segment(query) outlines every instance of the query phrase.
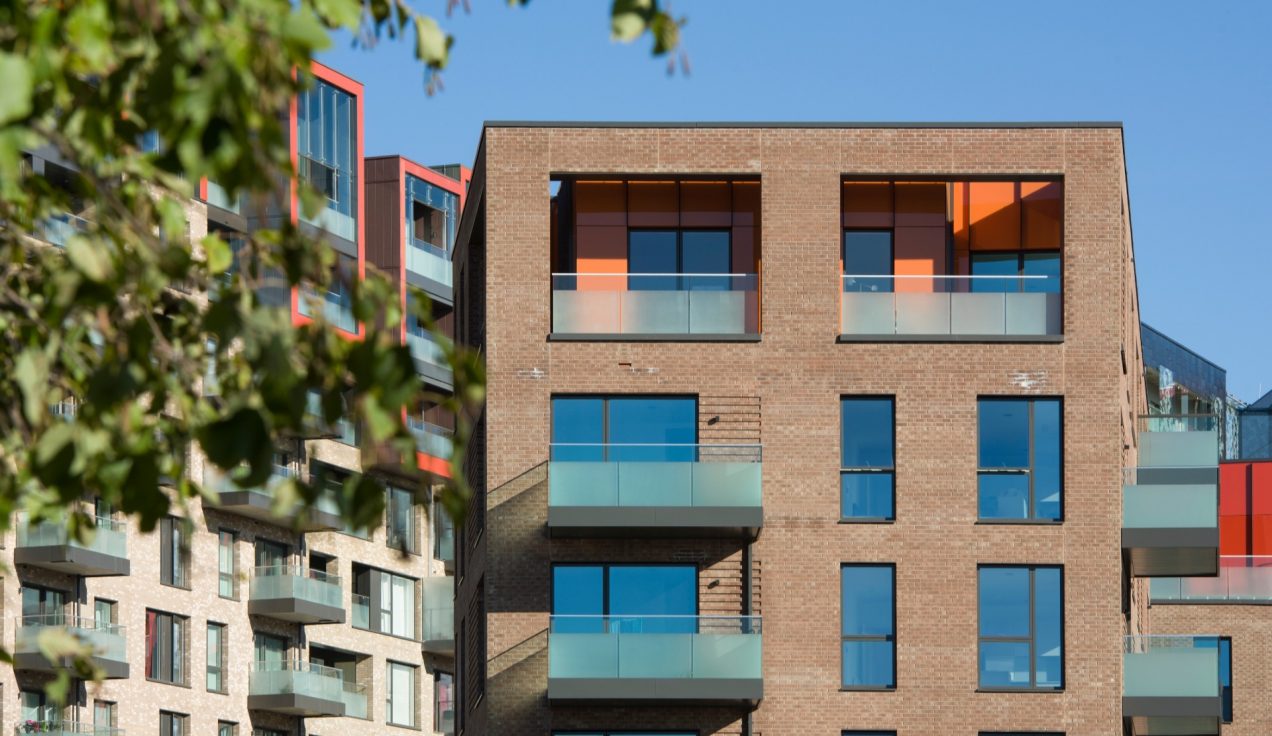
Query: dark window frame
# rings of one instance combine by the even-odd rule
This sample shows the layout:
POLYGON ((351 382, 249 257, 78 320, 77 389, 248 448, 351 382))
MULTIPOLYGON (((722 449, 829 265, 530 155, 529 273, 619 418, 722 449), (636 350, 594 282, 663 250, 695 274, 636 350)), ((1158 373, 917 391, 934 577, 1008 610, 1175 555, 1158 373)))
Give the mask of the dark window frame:
POLYGON ((1064 564, 1049 564, 979 563, 977 567, 976 581, 977 587, 977 692, 1013 692, 1060 693, 1066 690, 1066 652, 1065 587, 1064 564), (1029 575, 1029 597, 1028 619, 1029 633, 1026 637, 1012 636, 984 636, 980 634, 981 619, 981 571, 985 569, 1026 569, 1029 575), (1053 687, 1037 686, 1037 596, 1036 573, 1040 569, 1054 569, 1059 571, 1060 628, 1059 633, 1060 651, 1059 684, 1053 687), (1016 687, 983 685, 980 681, 980 668, 981 644, 986 643, 1026 643, 1029 648, 1029 664, 1030 682, 1028 686, 1016 687))
POLYGON ((228 644, 227 640, 228 624, 208 620, 206 624, 205 639, 205 650, 207 643, 207 633, 215 628, 219 632, 217 637, 218 641, 217 664, 214 665, 207 661, 207 652, 205 652, 205 688, 208 692, 220 694, 228 694, 229 690, 226 669, 227 652, 228 644), (214 674, 218 677, 219 688, 208 687, 208 677, 214 674))
POLYGON ((839 523, 894 523, 896 519, 896 467, 897 461, 896 396, 891 394, 841 394, 840 399, 840 454, 841 466, 839 470, 840 482, 840 504, 839 523), (854 400, 888 400, 891 405, 891 443, 892 465, 886 468, 850 468, 842 466, 842 455, 846 429, 843 424, 843 407, 845 402, 854 400), (892 514, 885 517, 857 516, 845 516, 843 507, 842 486, 842 478, 846 475, 889 475, 892 479, 892 514))
POLYGON ((1059 525, 1065 522, 1065 402, 1063 396, 1041 395, 979 395, 977 401, 976 444, 977 478, 977 524, 992 525, 1059 525), (980 463, 982 437, 981 432, 981 407, 983 403, 1008 402, 1027 402, 1029 408, 1028 437, 1029 466, 1022 468, 994 467, 983 467, 980 463), (1057 454, 1058 458, 1059 496, 1057 518, 1051 519, 1037 516, 1037 501, 1035 485, 1037 459, 1035 449, 1036 435, 1035 411, 1037 403, 1043 401, 1053 401, 1057 404, 1059 421, 1057 454), (1029 497, 1029 515, 1023 518, 1005 518, 983 517, 980 513, 980 478, 986 475, 1024 475, 1028 477, 1029 497))
POLYGON ((555 616, 555 569, 559 567, 599 567, 603 569, 602 584, 602 613, 596 615, 604 617, 610 617, 610 582, 609 569, 615 567, 690 567, 694 568, 695 588, 695 610, 693 617, 701 616, 701 580, 704 566, 698 562, 644 562, 564 561, 550 563, 549 592, 551 616, 555 616))
POLYGON ((896 563, 855 562, 851 563, 840 563, 840 612, 841 626, 840 643, 841 675, 839 687, 841 692, 867 691, 865 692, 892 691, 897 690, 897 607, 896 603, 897 589, 896 563), (842 621, 843 609, 843 572, 844 568, 888 568, 891 574, 892 616, 890 635, 844 635, 842 621), (844 685, 843 669, 844 663, 842 647, 843 642, 889 642, 892 646, 892 681, 890 685, 875 686, 871 685, 844 685))
POLYGON ((160 542, 161 546, 160 563, 160 581, 162 585, 179 588, 185 590, 191 590, 191 544, 190 535, 185 527, 187 520, 176 516, 167 516, 160 520, 160 542))
POLYGON ((146 608, 146 639, 145 680, 155 682, 183 687, 190 687, 189 651, 190 647, 190 617, 157 609, 146 608), (178 628, 181 632, 179 649, 175 643, 175 637, 172 632, 178 628), (155 614, 153 632, 150 626, 150 613, 155 614), (178 669, 180 677, 176 678, 171 674, 178 669), (156 640, 152 645, 151 641, 152 635, 156 640), (167 666, 163 665, 166 654, 167 666), (158 663, 152 666, 152 662, 158 663))
POLYGON ((552 437, 555 424, 555 401, 559 399, 595 399, 601 401, 601 430, 602 462, 609 462, 609 440, 610 436, 609 403, 612 399, 628 400, 633 399, 659 399, 692 400, 694 405, 694 446, 700 445, 701 410, 700 395, 676 393, 663 394, 643 392, 630 394, 618 393, 554 393, 549 396, 549 444, 553 444, 552 437))
POLYGON ((217 534, 218 597, 227 600, 239 600, 238 574, 239 570, 238 551, 239 534, 236 530, 225 527, 218 527, 217 534), (228 537, 230 553, 230 569, 228 573, 222 571, 220 565, 221 561, 220 554, 223 547, 223 537, 228 537), (228 574, 229 592, 228 596, 222 593, 222 585, 227 582, 226 578, 228 574))
MULTIPOLYGON (((632 262, 632 234, 637 233, 675 233, 676 271, 672 273, 658 274, 657 277, 685 279, 684 255, 684 233, 720 233, 728 238, 728 258, 729 270, 723 273, 731 276, 734 257, 734 244, 732 236, 732 227, 712 226, 643 226, 633 227, 627 225, 626 256, 629 267, 632 262)), ((628 291, 642 291, 642 289, 634 288, 630 282, 630 274, 627 274, 629 281, 626 287, 628 291)), ((681 280, 676 290, 688 291, 681 280)), ((645 278, 655 278, 653 275, 645 278)))
POLYGON ((160 710, 160 723, 159 732, 160 736, 191 736, 189 728, 189 715, 187 714, 165 710, 160 710))

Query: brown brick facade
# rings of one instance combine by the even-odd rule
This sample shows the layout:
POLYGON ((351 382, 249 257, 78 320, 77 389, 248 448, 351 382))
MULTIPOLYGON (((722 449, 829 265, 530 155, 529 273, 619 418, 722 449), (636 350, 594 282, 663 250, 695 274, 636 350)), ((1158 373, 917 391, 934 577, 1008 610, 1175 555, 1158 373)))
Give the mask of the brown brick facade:
POLYGON ((1121 638, 1126 631, 1120 558, 1121 468, 1133 463, 1130 418, 1141 404, 1138 323, 1121 132, 1119 127, 958 128, 562 127, 487 126, 458 250, 457 284, 481 283, 482 291, 458 296, 460 334, 485 349, 488 435, 472 445, 484 468, 484 527, 464 532, 457 610, 467 610, 483 586, 488 682, 480 702, 461 702, 463 734, 544 736, 560 729, 681 729, 700 733, 837 736, 845 729, 970 736, 982 731, 1054 731, 1080 735, 1120 734, 1121 638), (558 539, 545 534, 551 395, 566 393, 689 393, 747 414, 730 426, 763 445, 764 529, 751 548, 752 612, 763 615, 764 697, 758 708, 549 706, 546 695, 550 563, 559 561, 664 560, 688 553, 701 560, 702 580, 720 582, 701 597, 703 609, 743 612, 743 543, 737 541, 558 539), (1062 343, 838 343, 841 179, 859 175, 1053 175, 1064 181, 1064 337, 1062 343), (762 340, 750 343, 551 342, 548 179, 555 174, 646 174, 759 176, 762 183, 762 340), (977 567, 979 563, 1055 563, 1064 567, 1064 692, 1003 694, 977 691, 977 567), (1064 425, 1064 520, 1054 525, 983 524, 977 522, 977 397, 990 396, 1062 396, 1064 425), (896 564, 897 686, 893 692, 840 692, 839 564, 876 561, 896 564), (885 525, 839 523, 839 397, 848 394, 886 394, 896 398, 896 521, 885 525))

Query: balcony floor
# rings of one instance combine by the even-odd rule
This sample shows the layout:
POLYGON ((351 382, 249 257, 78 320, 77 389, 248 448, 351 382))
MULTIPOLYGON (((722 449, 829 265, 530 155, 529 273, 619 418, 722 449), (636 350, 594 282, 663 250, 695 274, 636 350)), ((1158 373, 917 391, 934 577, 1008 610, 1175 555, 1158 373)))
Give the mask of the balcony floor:
POLYGON ((757 705, 763 696, 763 679, 757 678, 550 678, 548 682, 548 699, 555 703, 630 705, 635 704, 663 705, 673 704, 718 705, 757 705))
POLYGON ((727 537, 753 540, 757 537, 763 524, 763 508, 754 506, 739 507, 631 506, 549 506, 547 524, 550 535, 554 537, 590 537, 595 536, 624 538, 727 537))
POLYGON ((14 549, 14 562, 66 574, 95 577, 114 576, 125 576, 130 574, 130 563, 128 559, 69 544, 42 546, 20 546, 14 549))
POLYGON ((266 695, 249 695, 247 705, 250 710, 265 711, 300 717, 337 717, 345 715, 345 706, 343 702, 294 693, 282 693, 266 695))
POLYGON ((248 614, 304 624, 344 623, 346 619, 345 608, 332 606, 302 598, 288 597, 257 600, 248 599, 248 614))

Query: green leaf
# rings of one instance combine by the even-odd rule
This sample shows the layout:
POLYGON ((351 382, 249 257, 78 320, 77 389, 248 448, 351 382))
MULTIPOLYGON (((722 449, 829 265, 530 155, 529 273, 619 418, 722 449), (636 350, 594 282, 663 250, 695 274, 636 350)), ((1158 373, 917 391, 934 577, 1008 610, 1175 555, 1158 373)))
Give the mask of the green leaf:
POLYGON ((396 432, 398 424, 393 415, 387 411, 372 397, 367 397, 363 403, 363 413, 373 441, 381 442, 391 437, 396 432))
POLYGON ((426 63, 432 69, 444 69, 448 61, 448 53, 453 41, 453 37, 445 33, 433 18, 422 15, 415 15, 415 25, 417 46, 416 53, 418 59, 426 63))
POLYGON ((222 468, 232 468, 251 457, 261 444, 269 445, 270 441, 264 420, 259 411, 248 408, 241 408, 226 418, 207 424, 199 430, 198 437, 204 452, 211 461, 222 468))
POLYGON ((653 9, 652 0, 614 0, 611 11, 611 29, 612 39, 621 42, 629 42, 634 40, 645 32, 653 9))
POLYGON ((23 410, 28 421, 33 425, 37 424, 46 409, 45 404, 46 392, 48 384, 48 360, 44 353, 34 348, 28 348, 19 355, 15 363, 14 376, 23 395, 23 410))
POLYGON ((283 39, 291 44, 310 51, 326 49, 331 43, 327 30, 319 19, 308 6, 299 6, 289 14, 283 24, 283 39))
POLYGON ((232 250, 225 240, 214 233, 208 235, 203 241, 203 246, 206 254, 208 271, 212 274, 221 274, 228 270, 232 264, 233 256, 232 250))
POLYGON ((26 117, 32 111, 32 82, 29 62, 24 58, 0 51, 0 80, 4 80, 0 87, 0 124, 26 117))
POLYGON ((77 271, 91 281, 100 283, 109 279, 113 273, 113 267, 105 250, 98 244, 93 243, 84 237, 72 236, 66 244, 66 251, 68 258, 77 271))
POLYGON ((70 423, 55 423, 37 439, 35 450, 35 459, 39 466, 59 472, 63 471, 70 467, 74 454, 74 425, 70 423))
POLYGON ((331 26, 341 27, 355 30, 361 18, 362 7, 360 3, 349 0, 314 0, 314 6, 321 17, 331 26))

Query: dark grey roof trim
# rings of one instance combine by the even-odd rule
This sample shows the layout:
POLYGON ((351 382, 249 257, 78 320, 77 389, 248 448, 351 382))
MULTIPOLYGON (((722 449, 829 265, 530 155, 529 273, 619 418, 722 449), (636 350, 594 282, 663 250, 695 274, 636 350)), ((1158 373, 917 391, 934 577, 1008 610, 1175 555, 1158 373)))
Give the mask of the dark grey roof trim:
POLYGON ((1122 129, 1122 121, 1025 122, 885 122, 847 122, 813 121, 807 122, 687 121, 497 121, 484 121, 485 128, 735 128, 851 129, 902 128, 970 129, 1020 128, 1024 129, 1105 128, 1122 129))

